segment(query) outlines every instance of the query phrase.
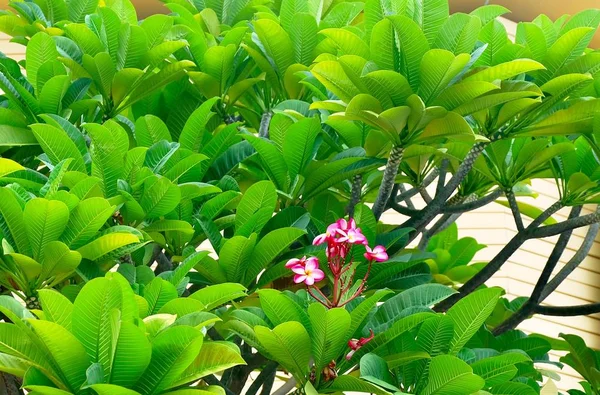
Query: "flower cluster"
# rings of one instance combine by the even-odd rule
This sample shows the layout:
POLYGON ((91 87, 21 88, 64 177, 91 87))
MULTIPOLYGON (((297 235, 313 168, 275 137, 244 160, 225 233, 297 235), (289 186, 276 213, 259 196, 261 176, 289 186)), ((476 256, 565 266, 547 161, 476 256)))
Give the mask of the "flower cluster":
POLYGON ((308 286, 308 291, 320 302, 328 307, 339 307, 360 295, 363 291, 373 262, 384 262, 389 258, 385 248, 380 245, 370 248, 366 237, 358 227, 354 219, 340 219, 327 227, 326 232, 316 237, 312 245, 326 244, 326 253, 328 266, 333 276, 333 294, 330 299, 325 296, 315 284, 324 279, 325 274, 319 267, 319 263, 316 257, 303 257, 299 259, 295 258, 288 261, 286 267, 294 272, 294 283, 303 283, 308 286), (360 245, 367 251, 363 254, 369 264, 366 274, 352 295, 346 295, 354 283, 354 276, 356 268, 352 260, 352 248, 360 245))

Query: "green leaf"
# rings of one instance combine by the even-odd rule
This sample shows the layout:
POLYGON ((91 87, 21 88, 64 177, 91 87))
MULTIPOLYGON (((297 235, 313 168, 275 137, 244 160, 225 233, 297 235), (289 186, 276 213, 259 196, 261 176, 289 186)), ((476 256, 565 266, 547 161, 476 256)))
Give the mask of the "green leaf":
MULTIPOLYGON (((290 39, 293 45, 294 57, 295 62, 308 66, 311 64, 314 58, 314 52, 318 42, 318 35, 319 29, 316 20, 312 15, 305 13, 297 13, 291 19, 290 26, 286 29, 289 33, 290 39)), ((295 3, 305 3, 302 1, 294 0, 295 3)), ((282 19, 282 26, 286 26, 282 19)))
POLYGON ((85 373, 90 364, 90 360, 83 346, 74 335, 61 326, 53 322, 37 320, 32 320, 27 321, 34 331, 49 351, 52 357, 65 377, 68 385, 72 389, 79 389, 86 379, 85 373))
POLYGON ((401 53, 402 63, 401 73, 406 76, 411 85, 412 89, 416 91, 420 83, 420 72, 419 72, 421 61, 425 53, 430 49, 427 38, 423 32, 415 22, 404 16, 399 15, 388 17, 396 30, 398 43, 401 53))
POLYGON ((198 300, 204 304, 207 310, 211 310, 233 300, 246 296, 246 288, 240 284, 234 283, 224 283, 220 284, 209 286, 199 290, 190 295, 191 298, 198 300))
POLYGON ((579 27, 570 30, 558 38, 556 42, 550 46, 542 62, 547 70, 539 73, 538 82, 542 84, 555 77, 558 70, 581 55, 589 43, 593 33, 593 29, 589 27, 579 27))
POLYGON ((261 181, 250 186, 243 196, 238 205, 236 212, 236 219, 235 224, 237 233, 242 227, 246 227, 251 220, 253 223, 250 232, 254 232, 259 233, 268 220, 271 218, 276 206, 277 200, 277 195, 275 187, 271 181, 261 181), (261 209, 265 209, 265 213, 263 216, 261 209))
POLYGON ((515 364, 532 361, 529 357, 520 352, 508 352, 503 354, 482 359, 476 362, 471 365, 473 372, 484 379, 487 387, 491 387, 509 381, 518 374, 518 370, 515 364))
POLYGON ((443 284, 423 284, 404 291, 385 301, 377 310, 370 320, 366 327, 371 328, 376 332, 380 332, 391 326, 394 322, 403 317, 402 312, 407 309, 415 307, 423 307, 428 308, 457 292, 443 284))
POLYGON ((94 12, 98 6, 99 0, 71 0, 68 4, 68 8, 69 20, 76 22, 83 22, 86 15, 94 13, 94 12))
POLYGON ((53 286, 62 281, 74 272, 80 263, 82 258, 81 254, 75 251, 71 251, 64 243, 57 241, 51 241, 46 245, 44 254, 41 260, 42 269, 39 278, 42 280, 50 280, 45 284, 48 286, 53 286))
POLYGON ((450 353, 457 354, 462 348, 484 323, 493 311, 503 290, 496 288, 488 288, 479 290, 463 298, 447 311, 447 316, 451 318, 454 323, 454 336, 450 345, 450 353))
POLYGON ((455 56, 449 51, 438 49, 432 49, 425 54, 422 60, 420 69, 421 75, 421 81, 419 89, 419 94, 424 103, 429 103, 438 96, 441 91, 447 87, 450 83, 464 68, 470 60, 469 54, 462 54, 455 56))
POLYGON ((167 214, 176 208, 180 202, 181 194, 179 187, 171 182, 168 178, 162 177, 149 177, 144 182, 144 191, 139 202, 141 206, 146 214, 147 219, 158 218, 167 214))
POLYGON ((253 22, 253 26, 256 34, 265 51, 268 58, 272 59, 276 70, 281 78, 287 69, 294 61, 293 45, 287 32, 278 24, 272 20, 268 19, 260 19, 253 22))
POLYGON ((64 130, 47 124, 33 124, 31 127, 33 134, 48 157, 52 162, 55 165, 66 159, 72 158, 71 169, 75 171, 79 171, 87 173, 83 158, 77 147, 64 130))
POLYGON ((31 84, 37 92, 41 91, 43 85, 38 83, 38 74, 41 67, 47 62, 53 61, 57 59, 59 55, 54 41, 46 32, 39 32, 33 36, 27 45, 26 54, 26 67, 27 77, 31 84))
POLYGON ((235 236, 225 242, 222 247, 219 257, 219 264, 223 269, 229 282, 236 282, 240 281, 245 271, 256 242, 256 233, 247 238, 242 236, 235 236))
POLYGON ((156 277, 145 287, 143 295, 147 302, 149 307, 148 314, 150 315, 155 314, 168 302, 177 298, 178 294, 176 287, 174 285, 160 277, 156 277))
POLYGON ((353 376, 348 375, 344 375, 336 378, 331 385, 327 386, 326 389, 327 393, 331 392, 336 393, 348 393, 352 392, 365 393, 379 395, 389 395, 389 392, 375 385, 363 380, 353 376))
POLYGON ((244 135, 243 137, 256 149, 263 163, 265 171, 278 188, 283 191, 287 191, 290 183, 290 178, 284 157, 270 140, 250 135, 244 135))
POLYGON ((483 69, 483 70, 470 75, 464 78, 464 81, 479 81, 492 82, 496 80, 503 80, 517 76, 520 74, 527 73, 532 71, 544 69, 544 65, 533 60, 527 59, 518 59, 503 63, 483 69))
POLYGON ((423 391, 423 395, 453 395, 459 393, 474 393, 484 387, 484 380, 480 377, 474 374, 472 368, 463 361, 451 355, 441 355, 436 357, 432 358, 429 369, 429 381, 423 391))
POLYGON ((124 159, 128 149, 129 144, 129 140, 125 130, 113 122, 109 121, 103 125, 93 124, 85 124, 84 126, 91 138, 92 175, 97 177, 102 180, 103 189, 106 197, 111 197, 117 194, 117 180, 122 176, 124 165, 124 159))
POLYGON ((294 321, 289 321, 276 326, 273 330, 262 326, 256 326, 254 330, 261 344, 275 360, 288 370, 303 380, 309 369, 309 364, 311 356, 310 345, 311 340, 308 333, 302 324, 294 321))
POLYGON ((92 363, 98 363, 102 365, 105 376, 108 377, 111 368, 113 340, 113 315, 115 309, 121 309, 122 303, 122 292, 116 280, 107 278, 98 278, 92 280, 85 285, 78 295, 73 306, 72 332, 84 347, 92 363))
POLYGON ((478 17, 460 13, 455 13, 448 18, 439 30, 435 43, 435 47, 445 49, 457 55, 463 53, 471 53, 476 43, 481 27, 481 21, 478 17))
POLYGON ((3 188, 0 188, 0 229, 2 229, 3 237, 12 244, 13 248, 16 248, 18 252, 27 255, 31 255, 31 248, 28 237, 28 233, 23 216, 23 210, 14 193, 8 188, 3 188))
POLYGON ((152 349, 148 340, 144 332, 134 324, 130 322, 121 322, 118 336, 114 350, 110 378, 110 382, 114 384, 129 387, 133 386, 141 376, 150 362, 152 349))
POLYGON ((138 392, 146 394, 155 394, 159 393, 173 385, 196 358, 202 346, 203 340, 203 334, 198 330, 188 326, 176 326, 167 329, 158 334, 152 341, 152 357, 149 365, 135 387, 138 392))
POLYGON ((69 212, 68 208, 63 202, 54 200, 48 200, 40 198, 31 199, 26 205, 22 216, 27 219, 25 222, 25 229, 27 233, 32 250, 32 257, 40 262, 44 255, 46 247, 49 242, 58 240, 65 229, 69 218, 69 212))
POLYGON ((55 323, 63 327, 68 330, 71 330, 73 304, 63 295, 57 291, 52 289, 40 289, 38 293, 42 308, 44 312, 44 319, 55 323))
POLYGON ((110 233, 99 237, 93 241, 81 247, 77 250, 82 256, 85 259, 96 261, 108 254, 125 246, 138 243, 140 242, 139 238, 135 235, 131 233, 123 233, 117 232, 115 233, 110 233))
POLYGON ((315 140, 321 131, 321 127, 318 118, 308 118, 299 121, 291 125, 286 132, 283 143, 283 156, 286 162, 289 171, 290 179, 294 180, 296 176, 302 172, 308 163, 314 150, 314 146, 315 140))
POLYGON ((77 249, 86 244, 102 227, 113 214, 115 207, 110 205, 107 199, 97 197, 93 197, 82 201, 72 210, 67 227, 59 239, 73 249, 77 249))
POLYGON ((203 377, 223 371, 239 365, 245 365, 246 363, 239 353, 239 349, 231 344, 222 342, 211 342, 203 344, 199 354, 189 367, 185 370, 181 376, 172 386, 179 386, 184 384, 193 382, 203 377))
POLYGON ((138 146, 149 147, 161 141, 162 140, 171 141, 171 136, 167 127, 161 119, 153 115, 146 115, 137 119, 135 126, 135 133, 136 141, 138 146))
POLYGON ((347 344, 348 337, 351 336, 348 331, 351 321, 350 314, 343 308, 328 309, 319 303, 313 303, 308 307, 308 312, 311 324, 312 353, 316 370, 320 371, 333 360, 336 360, 343 351, 347 344))
POLYGON ((139 393, 135 391, 113 384, 95 384, 89 387, 94 390, 98 395, 139 395, 139 393))
POLYGON ((251 256, 249 264, 243 278, 243 284, 249 284, 255 280, 259 273, 271 263, 295 241, 306 233, 304 230, 290 227, 275 230, 269 233, 258 242, 251 256))

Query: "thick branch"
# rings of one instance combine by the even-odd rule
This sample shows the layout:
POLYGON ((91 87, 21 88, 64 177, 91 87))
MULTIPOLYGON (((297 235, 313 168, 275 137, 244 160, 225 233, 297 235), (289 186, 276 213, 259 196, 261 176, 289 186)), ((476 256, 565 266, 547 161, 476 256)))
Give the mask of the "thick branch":
POLYGON ((533 232, 533 237, 538 238, 542 238, 549 237, 560 234, 567 231, 586 226, 591 225, 600 221, 600 213, 597 212, 590 214, 567 220, 557 224, 549 225, 541 227, 537 229, 533 232))
POLYGON ((449 226, 456 221, 461 214, 459 213, 457 214, 444 214, 430 229, 423 232, 422 237, 419 243, 417 248, 420 250, 425 250, 431 238, 432 237, 446 229, 449 226))
POLYGON ((403 153, 403 148, 398 146, 394 146, 391 151, 384 172, 378 195, 372 209, 376 219, 379 220, 384 211, 387 206, 396 178, 403 153))
POLYGON ((544 315, 557 316, 575 316, 588 315, 598 313, 600 313, 600 303, 596 303, 592 304, 581 305, 571 306, 536 306, 535 313, 544 315))
POLYGON ((565 266, 559 271, 551 281, 547 284, 542 293, 541 300, 543 300, 549 296, 581 263, 588 255, 594 243, 600 227, 600 224, 597 223, 590 226, 582 244, 578 250, 565 266))

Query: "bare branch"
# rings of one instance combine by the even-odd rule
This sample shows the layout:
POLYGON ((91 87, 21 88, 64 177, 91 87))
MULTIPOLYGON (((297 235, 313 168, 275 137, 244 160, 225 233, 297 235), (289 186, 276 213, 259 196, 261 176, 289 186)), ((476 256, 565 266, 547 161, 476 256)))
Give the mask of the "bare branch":
POLYGON ((544 315, 557 316, 564 316, 562 317, 571 316, 589 315, 591 314, 600 313, 600 303, 595 303, 591 304, 571 306, 536 306, 535 313, 544 315))
POLYGON ((496 189, 487 195, 477 200, 473 201, 466 201, 463 203, 445 207, 442 212, 449 213, 459 213, 471 211, 484 206, 492 202, 498 198, 502 193, 502 189, 496 189))
POLYGON ((508 189, 504 192, 507 199, 518 231, 522 231, 524 228, 523 222, 519 208, 516 200, 515 195, 512 189, 508 189))

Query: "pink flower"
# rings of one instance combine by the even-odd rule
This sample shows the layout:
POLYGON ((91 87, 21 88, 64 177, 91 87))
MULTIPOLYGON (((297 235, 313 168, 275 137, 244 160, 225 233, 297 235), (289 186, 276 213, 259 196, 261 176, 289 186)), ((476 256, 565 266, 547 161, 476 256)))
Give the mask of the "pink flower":
POLYGON ((318 260, 315 258, 308 258, 304 266, 297 265, 291 269, 295 273, 294 280, 295 284, 304 283, 309 286, 313 285, 314 283, 322 280, 325 276, 324 272, 318 268, 318 260))
POLYGON ((338 231, 341 236, 337 241, 341 243, 342 242, 346 242, 350 244, 367 244, 367 240, 365 236, 361 232, 360 228, 351 228, 346 231, 341 231, 343 230, 338 231))
POLYGON ((337 222, 328 226, 326 233, 317 236, 313 241, 313 245, 319 245, 329 240, 332 240, 333 238, 337 233, 340 228, 339 227, 338 223, 337 222))
POLYGON ((378 245, 372 249, 368 246, 366 246, 366 251, 367 251, 364 255, 367 260, 372 261, 383 262, 388 260, 388 255, 384 246, 378 245))
POLYGON ((290 259, 286 264, 285 267, 289 269, 293 269, 293 268, 298 266, 304 268, 307 262, 313 260, 316 262, 316 263, 318 267, 318 261, 316 257, 312 257, 308 258, 305 256, 299 259, 297 258, 290 259))
POLYGON ((346 231, 352 229, 356 229, 356 224, 355 220, 351 217, 347 222, 344 218, 340 218, 336 223, 339 229, 346 231))
POLYGON ((372 329, 370 329, 370 335, 367 339, 363 337, 359 339, 351 339, 348 341, 348 345, 351 350, 350 351, 346 356, 346 360, 350 360, 354 354, 356 352, 363 346, 369 342, 374 339, 374 333, 372 329))

